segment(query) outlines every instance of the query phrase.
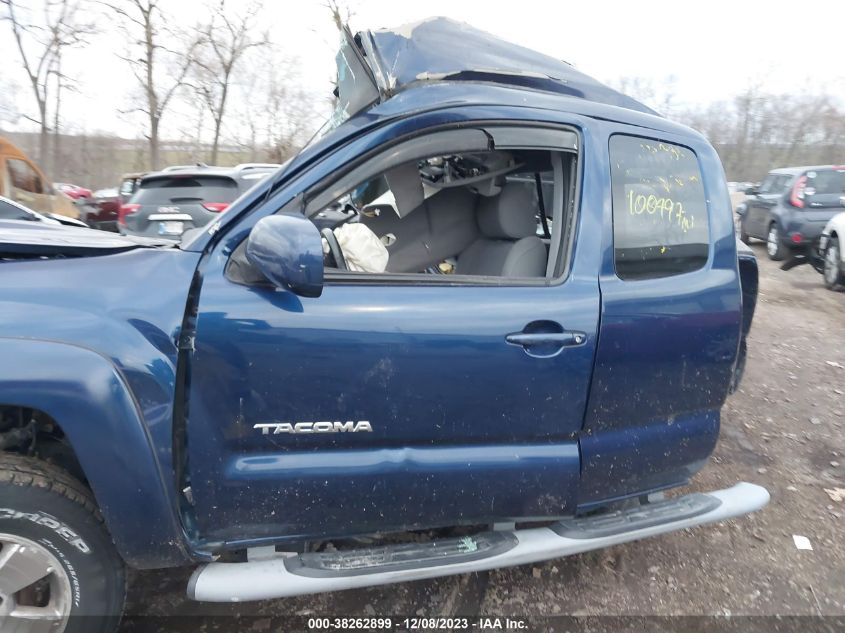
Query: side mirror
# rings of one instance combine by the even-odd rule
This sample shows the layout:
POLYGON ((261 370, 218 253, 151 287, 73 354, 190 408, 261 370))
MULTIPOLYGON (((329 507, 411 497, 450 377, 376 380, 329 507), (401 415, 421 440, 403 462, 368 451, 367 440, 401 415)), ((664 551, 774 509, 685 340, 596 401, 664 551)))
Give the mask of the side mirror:
POLYGON ((318 229, 311 221, 298 214, 278 214, 263 218, 256 223, 249 235, 246 247, 246 257, 266 278, 276 286, 304 297, 318 297, 322 294, 324 272, 322 243, 318 229))
POLYGON ((750 196, 759 194, 759 188, 756 186, 751 186, 746 188, 744 192, 745 194, 750 196))

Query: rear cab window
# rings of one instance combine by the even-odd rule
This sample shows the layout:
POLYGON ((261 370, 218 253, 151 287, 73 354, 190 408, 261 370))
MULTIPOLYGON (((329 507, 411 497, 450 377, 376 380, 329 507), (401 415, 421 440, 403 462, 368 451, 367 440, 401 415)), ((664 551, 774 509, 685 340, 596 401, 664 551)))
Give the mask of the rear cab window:
POLYGON ((167 176, 152 178, 142 181, 139 187, 131 198, 130 202, 140 204, 165 204, 185 202, 203 202, 228 203, 233 201, 238 195, 238 188, 235 180, 224 176, 167 176))
POLYGON ((659 278, 698 270, 706 264, 709 253, 709 225, 707 204, 698 160, 692 150, 679 145, 626 135, 613 135, 609 143, 613 216, 614 255, 616 272, 621 279, 629 280, 659 278))

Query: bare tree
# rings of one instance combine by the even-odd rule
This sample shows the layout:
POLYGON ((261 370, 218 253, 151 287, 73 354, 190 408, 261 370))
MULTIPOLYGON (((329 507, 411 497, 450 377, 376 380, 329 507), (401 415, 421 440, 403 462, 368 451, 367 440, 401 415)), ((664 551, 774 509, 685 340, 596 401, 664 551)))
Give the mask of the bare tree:
POLYGON ((200 95, 212 118, 213 134, 210 160, 212 164, 217 164, 219 146, 223 122, 226 112, 236 68, 249 50, 269 45, 267 33, 255 34, 257 19, 262 6, 260 2, 253 2, 239 15, 231 14, 227 9, 225 0, 220 0, 213 9, 210 21, 201 31, 199 47, 193 74, 194 89, 200 95))
POLYGON ((342 6, 339 0, 327 0, 325 4, 326 8, 328 8, 331 14, 332 20, 338 31, 342 31, 352 17, 352 13, 348 6, 342 6))
POLYGON ((662 84, 634 77, 615 82, 619 90, 654 106, 663 113, 702 132, 713 144, 719 153, 729 179, 741 181, 761 179, 771 168, 799 164, 816 164, 838 162, 841 149, 845 143, 845 109, 828 94, 777 94, 764 91, 760 80, 751 80, 741 92, 726 100, 682 106, 675 102, 672 77, 662 84))
POLYGON ((292 156, 301 148, 318 124, 314 117, 313 101, 299 88, 288 83, 284 73, 274 73, 268 78, 266 98, 264 102, 264 112, 265 134, 267 140, 269 161, 280 163, 292 156))
POLYGON ((19 113, 17 109, 16 96, 18 86, 7 77, 0 77, 0 83, 4 88, 0 93, 0 125, 4 122, 15 123, 19 117, 19 113))
POLYGON ((675 92, 677 79, 674 75, 670 75, 658 82, 644 77, 630 76, 622 77, 609 83, 613 88, 653 108, 663 115, 670 116, 676 107, 676 96, 675 92))
POLYGON ((160 136, 162 120, 176 93, 184 85, 185 80, 195 61, 195 53, 199 43, 197 38, 177 31, 168 25, 168 19, 161 9, 161 0, 113 0, 104 4, 120 20, 120 26, 127 35, 127 40, 133 43, 132 48, 122 59, 129 65, 142 90, 141 103, 135 110, 144 113, 148 120, 149 167, 157 170, 160 166, 160 136), (163 75, 169 75, 169 81, 163 80, 163 75))
MULTIPOLYGON (((330 113, 329 102, 315 97, 302 89, 298 69, 300 65, 296 58, 282 56, 271 46, 261 52, 263 63, 246 63, 243 71, 239 73, 242 77, 233 95, 233 109, 240 124, 236 130, 241 145, 253 161, 266 160, 273 162, 282 162, 298 151, 330 113)), ((330 84, 327 80, 327 93, 331 90, 330 84)))
MULTIPOLYGON (((38 161, 46 165, 50 127, 48 113, 50 78, 60 72, 59 66, 63 50, 83 43, 94 31, 93 24, 83 19, 79 0, 43 0, 40 18, 36 18, 36 11, 29 7, 20 7, 15 0, 0 0, 0 5, 6 9, 0 19, 7 21, 10 25, 23 68, 26 74, 36 102, 38 113, 37 117, 24 117, 40 125, 38 161)), ((58 121, 59 115, 58 110, 53 118, 58 121)), ((57 100, 56 107, 61 105, 57 100)))
POLYGON ((56 177, 59 158, 61 151, 61 139, 60 128, 61 120, 60 116, 61 108, 61 99, 63 84, 63 77, 61 69, 61 55, 57 55, 52 74, 55 78, 55 93, 53 119, 53 145, 51 154, 50 173, 56 177))
POLYGON ((758 181, 773 168, 799 164, 819 164, 840 162, 841 151, 845 141, 845 108, 828 94, 778 94, 763 91, 758 84, 752 82, 747 88, 730 100, 688 107, 675 118, 699 130, 713 143, 721 158, 729 179, 741 181, 758 181))

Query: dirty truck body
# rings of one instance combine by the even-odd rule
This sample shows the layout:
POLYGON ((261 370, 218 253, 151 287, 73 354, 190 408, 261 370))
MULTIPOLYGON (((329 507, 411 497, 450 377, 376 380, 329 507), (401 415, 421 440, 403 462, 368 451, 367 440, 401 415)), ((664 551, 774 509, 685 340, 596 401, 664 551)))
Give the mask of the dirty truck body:
MULTIPOLYGON (((140 247, 116 237, 105 246, 42 243, 3 246, 0 281, 0 405, 40 421, 34 445, 59 445, 45 460, 62 466, 90 489, 122 562, 140 568, 197 565, 188 593, 201 600, 257 599, 391 582, 534 561, 666 532, 755 510, 767 502, 766 491, 747 483, 721 492, 658 502, 655 493, 684 485, 705 463, 718 438, 721 405, 739 377, 756 296, 756 263, 749 253, 738 256, 729 198, 719 158, 704 138, 607 89, 579 83, 577 73, 562 93, 505 75, 412 82, 381 94, 237 201, 215 224, 184 237, 179 247, 140 247), (568 233, 547 276, 534 279, 356 274, 327 267, 311 247, 320 235, 304 215, 342 179, 402 156, 509 148, 564 155, 570 173, 568 233), (633 152, 667 152, 690 159, 702 203, 685 211, 706 228, 694 269, 622 276, 613 225, 638 209, 618 208, 637 189, 612 190, 614 138, 633 139, 633 152), (415 549, 385 549, 382 562, 362 563, 361 545, 348 557, 310 552, 307 544, 366 535, 464 527, 476 540, 434 539, 439 561, 415 549), (247 249, 246 267, 262 272, 257 233, 280 217, 294 246, 265 270, 286 268, 294 282, 269 283, 272 275, 232 276, 233 261, 247 249), (547 522, 526 531, 519 522, 547 522)), ((17 510, 4 497, 0 534, 17 510)))

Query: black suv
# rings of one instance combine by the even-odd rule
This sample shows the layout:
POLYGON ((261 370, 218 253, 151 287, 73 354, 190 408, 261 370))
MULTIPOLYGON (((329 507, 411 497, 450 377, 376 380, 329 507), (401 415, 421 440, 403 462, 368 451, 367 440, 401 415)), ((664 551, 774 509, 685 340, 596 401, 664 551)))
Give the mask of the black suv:
POLYGON ((741 215, 739 226, 741 240, 747 243, 750 236, 767 241, 767 253, 770 259, 777 261, 785 259, 788 254, 804 253, 816 243, 827 222, 845 207, 845 166, 827 165, 823 166, 782 168, 771 171, 760 185, 746 190, 748 198, 738 210, 741 215))
POLYGON ((187 166, 174 166, 144 176, 129 200, 120 206, 118 217, 118 228, 121 234, 178 240, 185 231, 206 225, 221 213, 237 198, 257 183, 277 171, 280 164, 249 163, 231 167, 187 166))

